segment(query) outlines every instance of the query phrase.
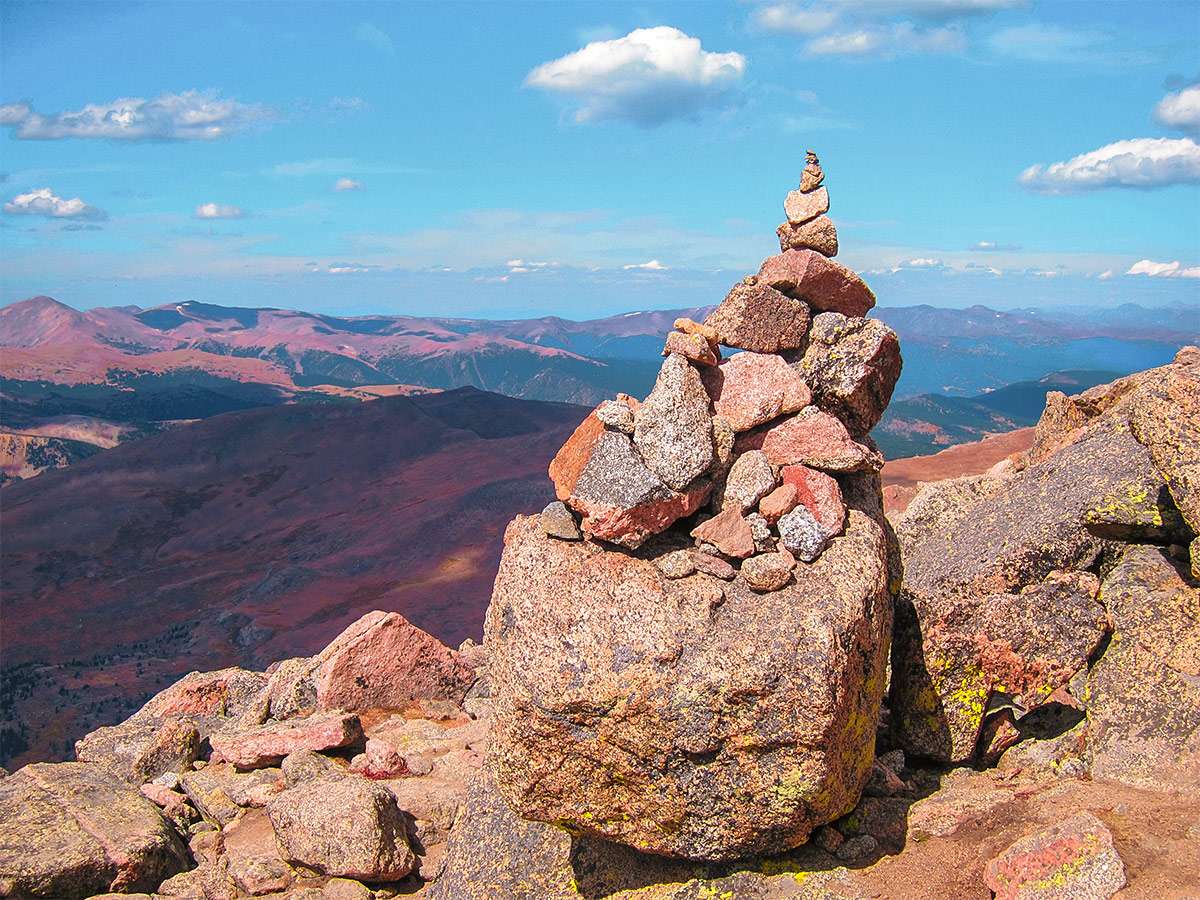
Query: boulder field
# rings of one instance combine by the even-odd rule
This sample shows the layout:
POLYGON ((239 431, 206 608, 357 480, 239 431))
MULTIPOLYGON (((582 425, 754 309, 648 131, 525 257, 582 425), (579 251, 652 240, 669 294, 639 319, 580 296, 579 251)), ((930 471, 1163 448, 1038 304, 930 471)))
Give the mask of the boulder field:
POLYGON ((878 472, 883 460, 868 435, 886 408, 902 362, 894 333, 868 315, 875 298, 859 276, 832 260, 838 246, 820 163, 809 153, 799 189, 787 195, 780 253, 736 286, 705 322, 676 321, 655 388, 643 400, 620 394, 589 413, 550 465, 558 502, 510 523, 482 637, 451 650, 395 613, 370 612, 313 657, 279 661, 263 672, 229 669, 185 676, 124 722, 79 739, 76 762, 30 765, 0 777, 0 896, 335 900, 423 897, 432 900, 669 900, 1099 898, 1193 900, 1200 877, 1200 433, 1200 348, 1184 348, 1172 364, 1072 396, 1050 393, 1032 448, 983 475, 923 485, 904 514, 884 516, 878 472))

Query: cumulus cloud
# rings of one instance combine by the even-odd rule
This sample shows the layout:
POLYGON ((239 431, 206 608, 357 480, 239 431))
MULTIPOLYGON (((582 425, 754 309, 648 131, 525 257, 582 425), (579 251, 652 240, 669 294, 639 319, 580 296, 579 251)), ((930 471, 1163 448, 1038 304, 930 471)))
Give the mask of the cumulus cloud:
POLYGON ((361 191, 363 187, 362 183, 351 179, 343 177, 338 179, 335 184, 334 190, 339 192, 346 191, 361 191))
POLYGON ((1177 92, 1167 94, 1156 106, 1151 117, 1157 124, 1173 130, 1200 136, 1200 84, 1193 84, 1177 92))
POLYGON ((1144 259, 1132 265, 1125 275, 1136 275, 1140 274, 1159 277, 1182 278, 1200 278, 1200 267, 1182 267, 1179 261, 1168 263, 1155 262, 1148 259, 1144 259))
POLYGON ((164 94, 154 99, 123 98, 104 104, 89 104, 78 110, 40 115, 26 102, 4 104, 0 109, 0 124, 14 128, 14 138, 25 140, 90 139, 126 140, 217 140, 253 123, 277 118, 277 112, 268 106, 243 104, 235 100, 218 98, 213 92, 190 91, 179 94, 164 94))
POLYGON ((1075 193, 1118 187, 1147 188, 1200 182, 1200 146, 1190 139, 1137 138, 1119 141, 1064 162, 1028 167, 1018 178, 1019 183, 1036 192, 1051 194, 1075 193))
POLYGON ((561 94, 583 104, 573 116, 577 123, 621 118, 648 127, 693 114, 704 108, 729 106, 734 102, 734 89, 742 81, 747 60, 738 52, 716 53, 703 50, 700 41, 668 25, 636 30, 621 38, 590 43, 580 50, 533 68, 524 81, 526 85, 561 94))
POLYGON ((200 219, 222 219, 243 218, 244 210, 240 207, 228 205, 221 205, 214 202, 197 205, 194 212, 194 217, 200 219))
POLYGON ((632 264, 623 266, 623 270, 663 271, 667 271, 668 267, 661 264, 656 258, 647 262, 639 264, 632 264))
POLYGON ((86 203, 80 198, 65 199, 54 194, 50 188, 41 188, 18 196, 4 203, 3 212, 12 215, 31 215, 55 218, 65 218, 98 220, 108 218, 107 213, 99 207, 86 203))

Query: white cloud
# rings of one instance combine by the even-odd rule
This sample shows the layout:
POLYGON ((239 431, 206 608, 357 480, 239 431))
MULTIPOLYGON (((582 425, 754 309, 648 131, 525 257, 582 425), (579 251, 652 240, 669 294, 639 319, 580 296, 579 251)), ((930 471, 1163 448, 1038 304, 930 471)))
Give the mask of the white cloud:
POLYGON ((580 50, 532 69, 525 81, 527 85, 564 95, 583 103, 573 117, 577 123, 621 118, 643 126, 654 126, 676 118, 686 117, 706 107, 723 107, 733 104, 733 89, 741 82, 747 60, 738 52, 718 53, 703 51, 700 40, 668 26, 635 30, 623 38, 590 43, 580 50))
POLYGON ((901 264, 902 268, 939 268, 944 266, 944 262, 940 259, 926 258, 915 258, 901 264))
POLYGON ((390 55, 395 55, 395 48, 390 36, 372 23, 362 23, 356 30, 356 35, 365 42, 390 55))
POLYGON ((277 118, 276 110, 263 105, 247 105, 234 100, 217 98, 214 92, 189 91, 179 94, 164 94, 152 100, 141 98, 122 98, 106 104, 88 104, 79 110, 65 111, 43 116, 35 112, 29 103, 9 103, 0 108, 0 124, 15 128, 14 138, 26 140, 87 139, 130 140, 214 140, 228 135, 251 123, 277 118))
POLYGON ((334 190, 339 192, 346 191, 361 191, 363 187, 362 183, 351 179, 343 177, 338 179, 334 186, 334 190))
POLYGON ((222 205, 213 202, 197 205, 194 212, 194 217, 201 219, 220 219, 243 218, 244 210, 238 206, 222 205))
POLYGON ((751 17, 754 24, 765 30, 778 33, 801 35, 815 35, 827 30, 837 23, 840 15, 838 10, 832 6, 818 7, 809 7, 783 3, 757 7, 751 17))
POLYGON ((897 22, 884 25, 830 33, 811 41, 805 49, 808 56, 843 55, 884 59, 900 55, 912 55, 961 52, 967 48, 966 34, 959 26, 954 24, 930 29, 919 29, 909 22, 897 22))
POLYGON ((1167 94, 1156 106, 1152 115, 1154 121, 1158 124, 1173 130, 1191 134, 1200 135, 1200 84, 1193 84, 1177 92, 1167 94))
POLYGON ((107 214, 103 209, 84 202, 81 198, 64 199, 56 195, 48 188, 42 188, 19 195, 12 200, 4 203, 3 209, 4 213, 14 215, 32 215, 56 218, 98 219, 107 219, 107 214))
POLYGON ((1022 172, 1018 179, 1021 184, 1036 192, 1052 194, 1073 193, 1117 187, 1147 188, 1200 182, 1200 146, 1190 139, 1138 138, 1119 141, 1064 162, 1034 165, 1022 172))
POLYGON ((1102 280, 1106 280, 1110 278, 1114 275, 1114 271, 1110 269, 1100 273, 1097 277, 1102 280))
POLYGON ((999 243, 995 241, 979 241, 968 249, 982 251, 1017 251, 1021 249, 1021 245, 1015 242, 1007 243, 999 243))
POLYGON ((661 264, 656 258, 645 263, 626 265, 622 267, 625 270, 665 271, 669 268, 661 264))
POLYGON ((1135 275, 1139 274, 1159 277, 1182 278, 1200 278, 1200 267, 1183 268, 1178 261, 1167 263, 1154 262, 1148 259, 1144 259, 1132 265, 1125 275, 1135 275))

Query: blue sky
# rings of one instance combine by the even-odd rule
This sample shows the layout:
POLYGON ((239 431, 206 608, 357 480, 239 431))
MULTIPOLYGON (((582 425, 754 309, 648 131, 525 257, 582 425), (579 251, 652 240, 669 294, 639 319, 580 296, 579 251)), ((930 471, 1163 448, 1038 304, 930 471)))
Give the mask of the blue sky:
POLYGON ((997 0, 814 0, 802 3, 741 2, 79 3, 6 0, 0 7, 1 303, 43 293, 79 308, 198 300, 229 305, 290 307, 347 315, 379 313, 504 317, 552 314, 575 318, 712 303, 773 252, 785 194, 797 185, 807 148, 821 156, 844 263, 863 274, 885 306, 1200 304, 1200 2, 997 0))

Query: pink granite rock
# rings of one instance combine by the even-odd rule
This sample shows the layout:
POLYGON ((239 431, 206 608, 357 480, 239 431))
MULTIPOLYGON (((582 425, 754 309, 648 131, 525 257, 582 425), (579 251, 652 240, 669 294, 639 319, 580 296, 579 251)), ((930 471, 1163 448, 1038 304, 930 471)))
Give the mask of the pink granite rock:
POLYGON ((985 874, 986 885, 995 893, 996 900, 1108 900, 1126 885, 1124 865, 1113 845, 1113 836, 1106 826, 1092 813, 1084 811, 1061 823, 1019 840, 988 863, 985 874))
POLYGON ((647 467, 634 447, 629 435, 605 427, 593 412, 576 430, 551 462, 549 470, 558 498, 583 516, 581 527, 587 535, 632 548, 638 547, 652 535, 664 530, 677 519, 695 512, 708 498, 713 485, 707 479, 697 478, 681 492, 672 491, 647 467))
POLYGON ((807 192, 797 190, 789 192, 785 200, 784 207, 788 219, 792 224, 799 225, 809 221, 829 211, 829 199, 828 192, 823 186, 807 192))
POLYGON ((678 331, 673 331, 668 333, 662 355, 667 356, 673 353, 678 354, 704 366, 716 366, 720 358, 702 334, 686 333, 678 331))
POLYGON ((782 467, 780 474, 784 484, 795 486, 798 504, 806 506, 821 525, 833 536, 841 533, 845 525, 846 511, 841 490, 836 479, 825 473, 803 465, 791 465, 782 467))
POLYGON ((725 556, 742 560, 755 552, 754 540, 750 525, 742 515, 741 511, 735 504, 729 506, 716 516, 707 520, 692 530, 691 535, 715 547, 725 556))
POLYGON ((724 417, 736 431, 744 431, 769 421, 783 414, 798 411, 811 403, 811 392, 798 373, 779 356, 773 353, 743 352, 723 361, 717 366, 701 370, 700 377, 713 402, 716 413, 724 417))
POLYGON ((874 307, 876 299, 872 291, 856 273, 837 262, 811 250, 789 250, 765 260, 760 268, 758 275, 760 281, 791 297, 803 300, 816 310, 839 312, 846 316, 861 317, 874 307))
POLYGON ((362 739, 362 728, 357 714, 318 714, 302 719, 253 727, 242 731, 227 733, 215 733, 209 737, 213 751, 238 768, 253 768, 276 764, 289 754, 300 749, 319 751, 347 746, 362 739))
POLYGON ((844 426, 836 417, 810 406, 798 413, 740 434, 735 445, 735 453, 756 449, 764 450, 773 465, 789 465, 799 463, 824 470, 846 472, 881 468, 883 461, 878 451, 853 440, 844 426))
POLYGON ((767 592, 779 590, 787 584, 791 577, 795 564, 794 558, 785 550, 751 556, 743 562, 740 571, 749 588, 756 592, 767 592))
POLYGON ((811 313, 805 303, 785 295, 750 276, 734 287, 718 307, 705 320, 704 325, 716 330, 721 344, 739 349, 765 353, 773 353, 782 349, 796 349, 802 346, 808 330, 811 313))
POLYGON ((318 709, 359 711, 379 707, 400 707, 411 700, 430 699, 461 699, 476 679, 475 671, 460 660, 459 654, 394 612, 372 611, 353 623, 321 653, 322 662, 315 678, 318 709))
POLYGON ((785 222, 778 226, 777 233, 782 251, 805 249, 811 249, 829 257, 836 256, 838 251, 838 240, 835 226, 827 216, 821 215, 801 225, 785 222))
POLYGON ((266 686, 268 677, 263 674, 234 667, 212 672, 192 672, 156 695, 139 710, 138 716, 162 717, 189 714, 235 717, 241 714, 266 686))
POLYGON ((780 518, 793 510, 798 502, 798 490, 794 484, 785 483, 760 500, 759 513, 772 525, 776 524, 780 518))

